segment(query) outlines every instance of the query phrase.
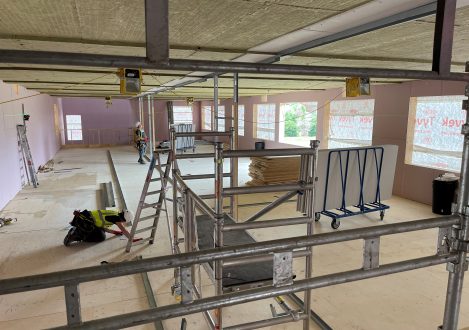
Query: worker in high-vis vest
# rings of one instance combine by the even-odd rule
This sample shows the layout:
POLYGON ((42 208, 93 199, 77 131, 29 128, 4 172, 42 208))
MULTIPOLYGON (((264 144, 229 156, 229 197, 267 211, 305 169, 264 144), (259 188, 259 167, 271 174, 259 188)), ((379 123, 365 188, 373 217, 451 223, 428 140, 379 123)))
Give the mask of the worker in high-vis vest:
POLYGON ((102 229, 106 232, 116 235, 124 235, 128 238, 130 237, 130 233, 126 229, 124 225, 125 222, 131 222, 133 219, 131 212, 125 209, 122 213, 115 210, 94 210, 90 212, 96 227, 102 229), (117 225, 120 231, 110 229, 113 225, 117 225))
MULTIPOLYGON (((120 212, 116 210, 94 210, 90 211, 86 210, 82 211, 76 210, 74 213, 74 218, 71 223, 72 226, 64 240, 64 245, 69 246, 73 241, 101 242, 106 239, 105 232, 117 235, 124 235, 128 238, 130 238, 130 234, 125 227, 125 223, 133 221, 133 216, 131 212, 127 210, 124 210, 120 212), (111 227, 115 225, 121 230, 112 230, 111 227)), ((141 238, 134 238, 134 242, 141 240, 141 238)))

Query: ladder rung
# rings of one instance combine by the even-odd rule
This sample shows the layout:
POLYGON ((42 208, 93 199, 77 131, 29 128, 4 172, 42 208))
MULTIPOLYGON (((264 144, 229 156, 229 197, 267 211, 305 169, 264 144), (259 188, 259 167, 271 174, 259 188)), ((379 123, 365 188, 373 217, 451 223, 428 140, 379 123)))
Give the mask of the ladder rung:
POLYGON ((166 198, 167 201, 173 202, 173 199, 171 198, 166 198))
POLYGON ((147 194, 147 196, 159 194, 162 192, 159 190, 157 191, 147 192, 146 196, 147 194))
POLYGON ((150 182, 154 182, 159 181, 162 179, 160 178, 153 178, 155 179, 151 179, 150 182))
POLYGON ((147 227, 140 229, 136 230, 135 233, 136 234, 147 231, 154 229, 158 228, 156 227, 158 226, 149 226, 151 227, 147 227))
POLYGON ((137 220, 139 221, 137 222, 144 221, 152 219, 156 218, 155 217, 155 215, 152 215, 148 216, 141 217, 137 220))
POLYGON ((146 204, 146 203, 143 204, 142 209, 147 208, 153 208, 159 205, 161 205, 161 204, 157 202, 157 203, 146 204))

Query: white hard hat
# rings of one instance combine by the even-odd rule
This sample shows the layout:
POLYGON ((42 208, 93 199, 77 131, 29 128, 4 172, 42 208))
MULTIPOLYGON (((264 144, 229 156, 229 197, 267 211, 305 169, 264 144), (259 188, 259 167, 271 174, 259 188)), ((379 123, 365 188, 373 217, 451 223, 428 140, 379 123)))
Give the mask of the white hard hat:
POLYGON ((124 210, 124 217, 127 223, 128 222, 132 222, 133 220, 133 214, 132 212, 128 210, 124 210))

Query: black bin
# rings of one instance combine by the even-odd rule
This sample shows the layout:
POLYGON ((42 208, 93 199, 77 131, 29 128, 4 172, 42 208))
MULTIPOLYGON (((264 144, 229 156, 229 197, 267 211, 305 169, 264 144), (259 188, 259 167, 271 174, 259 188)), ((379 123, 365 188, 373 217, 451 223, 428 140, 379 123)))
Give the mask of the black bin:
POLYGON ((445 174, 441 175, 433 180, 433 190, 432 211, 433 213, 443 215, 449 215, 452 213, 451 210, 452 203, 455 201, 455 197, 458 186, 458 178, 451 174, 445 174))
POLYGON ((263 141, 258 141, 260 142, 255 142, 255 150, 264 150, 265 148, 265 142, 263 141))

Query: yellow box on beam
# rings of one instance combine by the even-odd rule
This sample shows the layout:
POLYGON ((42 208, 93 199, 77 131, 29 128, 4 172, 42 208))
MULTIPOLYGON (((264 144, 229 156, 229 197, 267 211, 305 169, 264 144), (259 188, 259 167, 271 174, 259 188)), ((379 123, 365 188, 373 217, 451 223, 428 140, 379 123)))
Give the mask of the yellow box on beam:
POLYGON ((355 97, 365 95, 370 95, 370 82, 369 78, 353 77, 349 78, 346 78, 346 97, 355 97))
POLYGON ((141 69, 134 69, 122 68, 118 70, 118 75, 120 79, 120 93, 126 95, 134 95, 139 94, 141 90, 142 80, 142 76, 141 69))

